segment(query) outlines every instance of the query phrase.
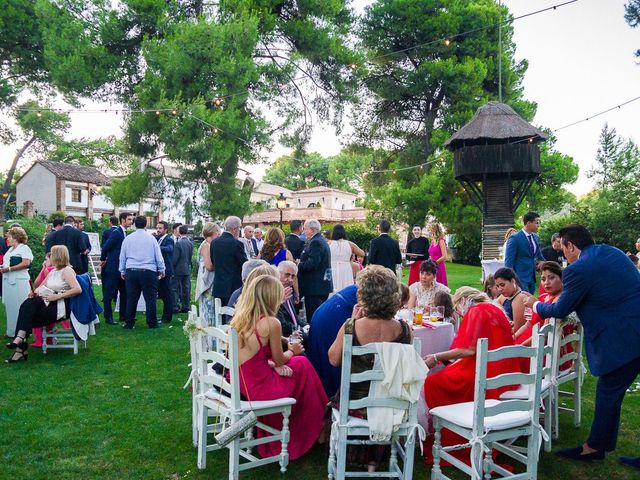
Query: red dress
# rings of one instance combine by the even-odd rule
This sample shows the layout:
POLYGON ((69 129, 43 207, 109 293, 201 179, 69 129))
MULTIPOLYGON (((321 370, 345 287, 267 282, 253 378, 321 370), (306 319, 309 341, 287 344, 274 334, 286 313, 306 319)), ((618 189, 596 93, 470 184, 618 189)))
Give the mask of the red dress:
MULTIPOLYGON (((288 446, 289 460, 296 460, 306 453, 315 443, 323 428, 323 417, 328 400, 321 382, 309 360, 303 356, 294 356, 287 364, 293 371, 292 377, 283 377, 276 373, 267 363, 271 358, 270 344, 262 345, 256 330, 256 336, 261 347, 255 355, 240 366, 241 379, 240 390, 246 399, 252 401, 264 401, 287 397, 295 398, 297 402, 292 408, 289 419, 290 439, 288 446)), ((256 446, 258 451, 263 458, 280 454, 281 446, 279 441, 256 446)), ((261 422, 278 429, 282 429, 282 414, 272 414, 260 418, 261 422)), ((257 429, 257 438, 268 436, 263 430, 257 429)))
MULTIPOLYGON (((491 303, 480 303, 470 308, 465 315, 449 349, 462 348, 475 350, 479 338, 488 338, 488 349, 492 350, 505 346, 514 345, 513 336, 509 322, 504 312, 497 306, 491 303)), ((424 390, 426 403, 429 409, 441 406, 474 401, 476 355, 472 355, 458 360, 439 371, 428 376, 425 382, 424 390)), ((506 359, 489 363, 487 369, 487 379, 505 373, 521 371, 518 359, 506 359)), ((463 438, 443 428, 441 440, 443 446, 450 446, 467 442, 463 438)), ((487 391, 486 399, 497 399, 504 391, 515 389, 516 385, 487 391)), ((469 457, 467 450, 459 450, 454 454, 462 459, 469 457)), ((428 463, 432 462, 432 450, 428 447, 425 451, 425 456, 428 463)))
MULTIPOLYGON (((531 320, 528 327, 515 339, 515 344, 523 344, 526 340, 530 339, 532 334, 534 325, 538 324, 541 328, 544 323, 544 319, 540 318, 537 313, 533 312, 531 320)), ((546 303, 552 303, 556 297, 553 297, 547 293, 542 293, 538 298, 539 301, 546 303)))

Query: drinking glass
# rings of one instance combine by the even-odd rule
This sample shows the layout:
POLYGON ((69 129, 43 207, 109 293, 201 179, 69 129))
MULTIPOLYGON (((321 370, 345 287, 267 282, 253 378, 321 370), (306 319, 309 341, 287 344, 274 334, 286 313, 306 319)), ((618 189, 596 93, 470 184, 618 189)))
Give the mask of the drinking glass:
POLYGON ((421 326, 423 322, 423 318, 424 308, 422 307, 416 307, 415 310, 414 320, 414 324, 418 326, 421 326))

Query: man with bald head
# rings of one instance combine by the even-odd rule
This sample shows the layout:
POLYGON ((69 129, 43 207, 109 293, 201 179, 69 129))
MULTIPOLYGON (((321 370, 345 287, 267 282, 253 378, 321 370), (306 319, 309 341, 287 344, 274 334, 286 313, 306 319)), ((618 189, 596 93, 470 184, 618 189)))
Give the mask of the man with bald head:
POLYGON ((319 221, 315 219, 308 219, 304 225, 304 233, 308 240, 302 253, 298 267, 298 275, 300 295, 304 297, 307 321, 311 320, 314 312, 328 297, 333 290, 331 271, 331 253, 327 242, 321 233, 321 227, 319 221))
POLYGON ((239 217, 231 216, 225 220, 224 227, 224 232, 212 242, 210 247, 211 259, 215 267, 216 274, 214 278, 213 289, 213 296, 221 299, 223 307, 227 305, 232 293, 242 285, 242 279, 241 274, 243 265, 247 260, 244 244, 238 240, 241 227, 241 221, 239 217))

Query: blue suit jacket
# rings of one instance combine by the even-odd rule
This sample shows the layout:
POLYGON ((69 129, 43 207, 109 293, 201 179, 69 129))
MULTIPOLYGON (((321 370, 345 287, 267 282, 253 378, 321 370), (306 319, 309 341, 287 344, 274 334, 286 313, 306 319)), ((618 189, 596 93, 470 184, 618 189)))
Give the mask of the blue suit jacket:
POLYGON ((102 270, 106 273, 115 273, 119 274, 119 259, 121 247, 125 237, 124 233, 121 227, 117 227, 109 236, 107 240, 102 247, 101 252, 101 260, 107 262, 102 270))
POLYGON ((533 239, 536 246, 536 250, 534 255, 531 254, 529 242, 524 232, 521 229, 519 232, 511 236, 508 240, 505 255, 505 266, 513 269, 523 283, 535 283, 536 279, 536 261, 546 261, 541 252, 539 244, 539 238, 537 234, 533 234, 533 239))
POLYGON ((175 243, 173 237, 170 235, 166 235, 162 242, 159 242, 160 249, 164 260, 166 270, 165 271, 165 277, 169 277, 174 275, 173 259, 175 243))
POLYGON ((575 310, 584 326, 586 354, 591 371, 596 377, 608 373, 640 356, 640 274, 637 269, 624 253, 616 248, 603 244, 589 246, 582 251, 579 259, 564 270, 563 277, 564 290, 555 304, 537 303, 537 312, 543 318, 553 317, 562 318, 575 310))

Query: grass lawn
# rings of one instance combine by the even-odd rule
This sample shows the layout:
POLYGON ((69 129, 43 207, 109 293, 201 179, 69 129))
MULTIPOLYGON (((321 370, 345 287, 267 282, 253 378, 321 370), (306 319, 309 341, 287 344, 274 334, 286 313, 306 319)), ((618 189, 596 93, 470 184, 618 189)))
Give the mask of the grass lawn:
MULTIPOLYGON (((188 342, 182 331, 180 322, 154 330, 147 329, 139 313, 137 327, 132 331, 104 324, 100 326, 97 336, 90 338, 87 349, 74 356, 70 350, 52 350, 45 356, 37 349, 30 350, 30 361, 0 367, 0 479, 20 478, 69 480, 80 479, 227 479, 227 457, 224 451, 209 454, 207 470, 201 472, 196 469, 196 452, 191 443, 191 393, 181 389, 189 373, 188 342)), ((564 461, 551 454, 542 453, 539 471, 540 479, 640 479, 638 472, 617 464, 617 455, 640 455, 640 393, 629 394, 624 403, 618 450, 604 462, 584 465, 564 461)), ((561 437, 553 448, 575 446, 586 438, 593 412, 594 378, 588 375, 584 385, 583 426, 576 430, 569 415, 561 415, 561 437)), ((326 479, 327 454, 324 446, 316 446, 306 457, 290 464, 286 478, 326 479)), ((455 288, 463 284, 479 286, 480 268, 449 264, 448 269, 450 285, 455 288)), ((278 466, 272 465, 242 473, 242 479, 280 478, 278 466)), ((417 460, 414 478, 429 479, 429 469, 417 460)), ((0 315, 4 332, 4 310, 0 305, 0 315)))

